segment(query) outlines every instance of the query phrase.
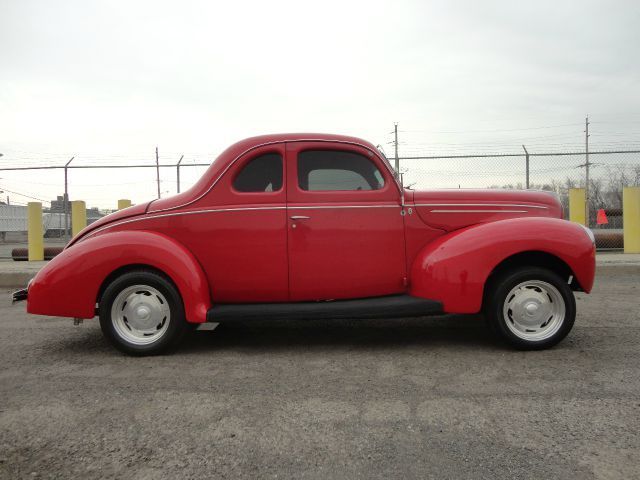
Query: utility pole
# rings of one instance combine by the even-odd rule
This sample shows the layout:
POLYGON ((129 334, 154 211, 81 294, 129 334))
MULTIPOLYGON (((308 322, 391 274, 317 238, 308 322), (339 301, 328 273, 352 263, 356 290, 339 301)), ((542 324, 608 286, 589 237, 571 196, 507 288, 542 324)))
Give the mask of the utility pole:
POLYGON ((71 159, 65 164, 64 169, 64 194, 63 201, 64 223, 64 238, 68 240, 69 228, 68 207, 69 203, 68 190, 68 167, 75 157, 71 157, 71 159))
POLYGON ((529 154, 524 144, 522 146, 525 152, 526 160, 526 181, 525 186, 526 184, 526 189, 530 189, 530 165, 529 161, 530 159, 529 154))
POLYGON ((184 155, 182 155, 179 160, 176 166, 177 170, 177 193, 180 193, 180 165, 184 157, 184 155))
POLYGON ((398 122, 394 122, 394 138, 395 160, 395 165, 396 175, 400 180, 400 169, 398 151, 398 122))
POLYGON ((161 198, 160 183, 160 177, 159 162, 158 147, 156 147, 155 152, 156 162, 156 166, 157 194, 159 200, 161 198))
POLYGON ((589 119, 588 114, 585 119, 585 153, 586 157, 585 166, 585 174, 586 178, 585 193, 586 206, 585 219, 586 226, 589 227, 589 215, 590 211, 589 204, 590 194, 589 196, 590 186, 590 172, 589 149, 589 119))

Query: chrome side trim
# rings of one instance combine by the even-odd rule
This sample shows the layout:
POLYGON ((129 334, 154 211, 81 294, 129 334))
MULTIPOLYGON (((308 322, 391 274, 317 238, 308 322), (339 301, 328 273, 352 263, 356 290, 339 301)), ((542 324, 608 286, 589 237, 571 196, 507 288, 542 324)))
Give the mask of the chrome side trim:
MULTIPOLYGON (((204 213, 230 212, 235 211, 242 211, 265 210, 284 210, 288 207, 284 206, 270 206, 268 207, 242 207, 224 208, 212 209, 194 210, 155 215, 151 215, 146 218, 158 218, 172 216, 177 216, 204 213)), ((139 220, 138 218, 133 220, 139 220)), ((146 217, 142 217, 140 219, 144 218, 146 217)))
POLYGON ((181 212, 177 212, 161 214, 147 214, 134 218, 106 225, 88 233, 84 238, 88 238, 96 234, 109 228, 145 220, 151 220, 157 218, 198 214, 205 213, 232 212, 238 211, 265 210, 286 210, 287 206, 277 206, 273 207, 238 207, 232 208, 210 209, 196 210, 181 212))
POLYGON ((429 211, 432 213, 527 213, 527 210, 499 210, 477 209, 470 209, 466 210, 456 209, 446 209, 442 210, 434 209, 429 211))
POLYGON ((511 204, 489 203, 428 203, 424 204, 415 204, 416 207, 510 207, 529 208, 548 209, 547 206, 527 204, 511 204))
POLYGON ((401 205, 392 204, 390 205, 382 204, 384 205, 322 205, 300 206, 289 206, 286 208, 290 210, 305 209, 347 209, 370 208, 402 208, 401 205))
POLYGON ((282 210, 293 209, 291 210, 304 209, 334 209, 367 208, 401 208, 401 205, 336 205, 316 206, 292 206, 294 207, 280 206, 250 207, 239 207, 212 209, 195 210, 180 212, 164 213, 156 214, 156 212, 151 212, 145 215, 138 217, 121 221, 106 225, 88 233, 84 238, 88 238, 96 234, 109 228, 145 220, 150 220, 158 218, 209 213, 248 211, 259 211, 282 210))

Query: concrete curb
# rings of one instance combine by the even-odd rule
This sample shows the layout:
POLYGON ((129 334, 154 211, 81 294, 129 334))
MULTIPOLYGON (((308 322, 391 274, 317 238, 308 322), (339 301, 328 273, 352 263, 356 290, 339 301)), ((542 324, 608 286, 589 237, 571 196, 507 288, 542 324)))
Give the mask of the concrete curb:
POLYGON ((26 287, 29 280, 35 276, 35 272, 0 272, 0 288, 21 288, 26 287))
POLYGON ((21 288, 26 286, 29 280, 35 276, 40 269, 46 265, 47 261, 29 262, 18 262, 9 261, 5 262, 0 262, 0 288, 21 288))
POLYGON ((610 276, 622 274, 631 274, 640 275, 640 264, 628 263, 616 263, 612 264, 605 264, 596 266, 596 281, 599 276, 610 276))

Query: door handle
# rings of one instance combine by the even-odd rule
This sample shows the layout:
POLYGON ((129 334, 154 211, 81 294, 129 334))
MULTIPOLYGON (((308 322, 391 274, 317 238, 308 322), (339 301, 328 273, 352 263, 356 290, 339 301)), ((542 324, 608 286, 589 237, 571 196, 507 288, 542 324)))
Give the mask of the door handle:
POLYGON ((311 218, 308 216, 301 216, 295 215, 297 216, 291 216, 290 219, 295 221, 298 220, 306 220, 311 218))

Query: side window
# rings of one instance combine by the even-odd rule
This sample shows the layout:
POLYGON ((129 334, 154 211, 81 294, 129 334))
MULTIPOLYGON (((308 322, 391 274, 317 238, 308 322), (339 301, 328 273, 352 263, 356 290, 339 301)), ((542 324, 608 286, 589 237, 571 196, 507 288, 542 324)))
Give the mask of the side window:
POLYGON ((274 153, 269 153, 257 157, 247 163, 233 181, 233 188, 240 192, 271 192, 281 190, 283 182, 283 163, 281 155, 274 153))
POLYGON ((309 150, 298 153, 298 180, 300 188, 307 191, 342 191, 365 190, 376 190, 384 187, 384 181, 382 175, 372 161, 364 156, 353 152, 333 150, 309 150))

